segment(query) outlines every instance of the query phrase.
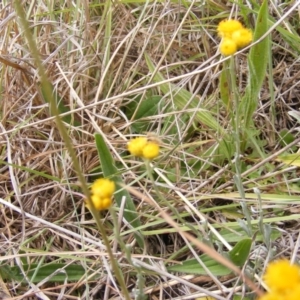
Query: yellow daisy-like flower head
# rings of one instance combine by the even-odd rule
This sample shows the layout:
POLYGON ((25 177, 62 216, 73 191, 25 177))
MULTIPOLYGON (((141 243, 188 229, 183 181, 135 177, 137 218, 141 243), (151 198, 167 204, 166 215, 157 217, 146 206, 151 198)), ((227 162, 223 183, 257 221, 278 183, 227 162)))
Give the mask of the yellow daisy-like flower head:
POLYGON ((246 28, 242 28, 238 30, 237 30, 232 33, 232 39, 236 44, 238 48, 242 48, 248 45, 252 42, 253 38, 252 31, 246 28))
POLYGON ((132 155, 140 157, 143 156, 143 150, 147 143, 147 138, 145 137, 139 137, 130 141, 127 146, 128 150, 132 155))
POLYGON ((143 152, 143 157, 147 159, 151 160, 155 158, 159 155, 159 145, 156 143, 152 142, 148 142, 144 148, 143 149, 142 154, 143 152))
POLYGON ((97 179, 92 185, 91 188, 91 192, 92 194, 102 198, 108 198, 112 197, 112 196, 115 191, 115 183, 112 181, 108 179, 104 178, 99 178, 101 179, 97 179))
POLYGON ((236 31, 243 28, 243 26, 238 20, 234 20, 228 19, 230 20, 224 20, 219 23, 217 30, 220 37, 224 37, 231 38, 232 34, 236 31))
POLYGON ((233 55, 237 50, 237 45, 232 39, 228 38, 223 38, 223 39, 220 45, 220 51, 222 55, 227 56, 233 55))
POLYGON ((294 289, 300 285, 300 270, 299 266, 295 265, 291 265, 288 260, 279 260, 270 263, 267 268, 264 277, 264 279, 271 291, 282 293, 280 292, 287 292, 294 289))

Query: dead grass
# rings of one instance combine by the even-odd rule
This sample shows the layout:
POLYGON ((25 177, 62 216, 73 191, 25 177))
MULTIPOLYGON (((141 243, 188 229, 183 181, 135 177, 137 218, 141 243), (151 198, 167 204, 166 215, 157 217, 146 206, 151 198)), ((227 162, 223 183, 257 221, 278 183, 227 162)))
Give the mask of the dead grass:
MULTIPOLYGON (((125 3, 97 4, 84 1, 76 5, 70 2, 38 0, 35 4, 24 2, 31 30, 57 98, 70 111, 64 121, 86 180, 90 183, 102 174, 94 138, 96 132, 103 135, 125 183, 159 204, 161 209, 173 217, 183 231, 187 231, 224 254, 246 235, 239 218, 245 219, 246 211, 241 206, 242 200, 251 215, 252 252, 247 262, 257 281, 268 261, 279 256, 285 256, 297 262, 299 243, 299 160, 296 156, 292 165, 277 159, 280 153, 297 153, 299 145, 298 121, 288 113, 299 111, 299 39, 292 38, 298 30, 296 9, 285 19, 280 30, 272 32, 272 66, 260 95, 258 108, 253 117, 258 134, 256 148, 249 148, 243 153, 240 168, 243 187, 247 193, 243 198, 234 182, 235 162, 234 157, 215 160, 221 153, 206 151, 219 144, 220 135, 194 118, 198 108, 189 106, 189 101, 183 108, 175 105, 176 90, 164 93, 160 83, 156 83, 145 59, 145 53, 149 56, 159 72, 165 76, 164 83, 175 84, 178 90, 187 90, 199 101, 199 105, 211 111, 225 130, 230 130, 229 116, 220 102, 219 79, 222 66, 217 51, 219 41, 216 37, 216 24, 231 13, 249 14, 254 25, 256 13, 250 14, 250 8, 214 3, 125 3), (139 134, 128 114, 128 104, 136 100, 140 104, 154 96, 161 96, 161 101, 157 112, 142 119, 147 126, 142 133, 150 131, 161 140, 162 156, 154 165, 154 174, 159 195, 146 175, 144 164, 128 155, 126 148, 127 140, 139 134), (268 238, 261 227, 252 225, 259 223, 271 224, 277 239, 268 238), (289 144, 280 134, 284 129, 294 138, 289 144), (265 249, 265 260, 261 260, 258 249, 265 249), (169 207, 160 201, 161 197, 168 201, 169 207), (253 188, 259 188, 261 193, 253 194, 253 188)), ((0 273, 1 292, 15 299, 122 299, 120 288, 112 273, 106 251, 92 216, 85 207, 76 173, 60 133, 43 97, 35 64, 10 1, 2 1, 0 5, 1 81, 1 119, 0 140, 1 144, 0 225, 0 268, 19 266, 24 281, 20 284, 13 274, 0 273), (33 264, 51 267, 55 262, 69 266, 80 265, 85 271, 73 281, 66 270, 65 277, 53 282, 48 273, 38 282, 27 276, 23 266, 33 264)), ((122 246, 114 231, 115 221, 109 213, 101 213, 104 226, 119 264, 132 299, 194 299, 212 294, 217 299, 233 299, 233 295, 240 295, 241 299, 253 299, 254 295, 236 275, 217 276, 211 272, 207 275, 168 271, 167 267, 199 256, 202 252, 180 234, 143 197, 133 196, 142 223, 141 228, 131 228, 122 217, 122 208, 116 207, 118 228, 123 242, 128 248, 122 246), (146 245, 144 249, 138 248, 133 234, 137 230, 143 235, 146 245)), ((236 57, 240 91, 244 89, 247 82, 247 53, 242 53, 236 57)), ((270 15, 278 21, 289 8, 284 2, 276 9, 270 4, 270 15)))

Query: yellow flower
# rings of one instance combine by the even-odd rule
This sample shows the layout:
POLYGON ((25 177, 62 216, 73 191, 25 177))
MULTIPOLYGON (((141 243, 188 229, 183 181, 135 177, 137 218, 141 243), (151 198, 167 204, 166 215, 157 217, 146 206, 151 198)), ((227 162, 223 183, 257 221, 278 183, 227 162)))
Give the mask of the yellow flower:
POLYGON ((232 39, 228 38, 224 38, 221 43, 220 46, 220 53, 221 51, 222 55, 227 56, 233 55, 237 50, 237 46, 235 42, 232 39))
POLYGON ((238 48, 242 48, 250 44, 251 43, 253 38, 251 30, 250 30, 246 28, 242 28, 238 30, 237 30, 232 33, 232 39, 236 44, 238 48))
MULTIPOLYGON (((96 195, 92 195, 91 197, 91 201, 92 201, 95 208, 95 209, 99 211, 108 209, 111 206, 112 202, 112 198, 102 198, 96 195)), ((89 209, 89 205, 87 205, 88 207, 89 209)))
POLYGON ((130 141, 127 146, 128 150, 132 155, 140 157, 143 156, 143 150, 147 143, 147 138, 145 137, 139 137, 130 141))
POLYGON ((102 198, 107 198, 112 197, 112 195, 115 191, 115 183, 112 181, 108 179, 104 178, 99 178, 101 179, 98 179, 93 183, 91 187, 91 191, 93 195, 96 195, 102 198))
POLYGON ((127 146, 130 153, 133 155, 147 159, 152 159, 156 158, 159 154, 159 147, 158 143, 152 141, 148 141, 146 137, 139 137, 130 141, 127 146))
POLYGON ((224 20, 219 23, 217 30, 220 37, 226 37, 231 38, 233 33, 234 32, 238 30, 243 28, 243 25, 237 20, 224 20))
POLYGON ((264 276, 264 279, 270 290, 275 292, 282 293, 288 292, 294 289, 300 285, 300 272, 299 274, 300 268, 296 265, 292 265, 286 260, 279 260, 270 263, 267 268, 266 272, 264 276))
POLYGON ((243 27, 243 26, 239 21, 235 20, 224 20, 219 23, 217 30, 219 36, 223 38, 220 45, 220 51, 224 56, 228 56, 232 55, 239 49, 244 47, 248 45, 252 42, 253 38, 252 32, 248 29, 243 27))
POLYGON ((143 157, 150 160, 156 158, 159 154, 159 145, 156 143, 152 142, 148 142, 144 148, 143 149, 142 154, 143 152, 143 157))
MULTIPOLYGON (((92 184, 91 189, 91 196, 90 200, 91 200, 96 210, 103 210, 107 209, 111 206, 113 193, 115 192, 115 183, 112 181, 108 179, 104 178, 99 178, 101 179, 98 179, 92 184)), ((90 210, 90 206, 88 203, 87 206, 90 210)))

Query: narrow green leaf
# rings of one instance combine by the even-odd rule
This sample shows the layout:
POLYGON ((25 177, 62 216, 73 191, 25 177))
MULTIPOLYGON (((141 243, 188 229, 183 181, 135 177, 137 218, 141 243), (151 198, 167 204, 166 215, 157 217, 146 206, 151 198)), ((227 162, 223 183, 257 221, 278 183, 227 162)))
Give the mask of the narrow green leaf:
MULTIPOLYGON (((257 107, 258 101, 258 95, 261 88, 266 75, 269 51, 269 38, 267 37, 260 42, 252 47, 250 51, 248 60, 249 72, 249 79, 245 95, 242 100, 241 107, 240 105, 241 112, 240 116, 244 117, 244 127, 249 129, 249 126, 252 122, 253 114, 257 107)), ((268 1, 264 0, 264 1, 259 11, 255 28, 254 37, 254 41, 259 39, 267 32, 268 28, 268 1)))
POLYGON ((231 260, 235 265, 242 267, 248 258, 251 248, 252 243, 251 239, 247 238, 248 239, 244 239, 238 242, 233 249, 229 252, 229 256, 231 260))
MULTIPOLYGON (((207 273, 204 268, 200 265, 197 259, 191 259, 186 261, 185 261, 181 264, 172 266, 167 268, 169 272, 170 271, 176 272, 180 272, 188 274, 207 275, 207 273)), ((214 260, 207 255, 203 253, 199 258, 211 273, 215 276, 224 276, 229 274, 233 272, 232 271, 214 260)))
MULTIPOLYGON (((54 273, 57 272, 54 276, 50 277, 47 282, 51 282, 62 283, 67 279, 69 281, 77 281, 81 279, 85 275, 90 276, 86 272, 85 268, 83 266, 75 264, 66 266, 66 264, 51 263, 40 267, 37 271, 38 265, 36 264, 31 264, 29 265, 25 264, 22 266, 28 278, 31 278, 36 271, 36 275, 32 282, 35 283, 41 282, 43 280, 54 273)), ((18 266, 10 266, 6 265, 1 267, 1 275, 3 279, 10 280, 15 280, 19 282, 24 281, 24 276, 18 266)), ((98 275, 94 274, 94 277, 98 275)))
MULTIPOLYGON (((126 199, 125 204, 124 217, 129 224, 134 228, 137 228, 141 226, 140 220, 133 201, 129 193, 118 185, 118 183, 122 183, 122 178, 118 175, 118 171, 116 167, 112 156, 103 138, 100 134, 95 134, 96 145, 101 165, 104 177, 110 177, 116 183, 118 191, 115 194, 115 199, 118 206, 120 207, 124 197, 126 199)), ((140 247, 143 248, 144 246, 144 242, 141 233, 136 231, 135 236, 140 247)))
MULTIPOLYGON (((243 266, 247 259, 249 255, 252 243, 250 239, 244 239, 236 244, 234 248, 228 253, 229 257, 232 261, 234 263, 238 266, 243 266)), ((207 273, 203 267, 199 263, 197 259, 192 259, 185 261, 181 264, 168 267, 168 271, 180 272, 184 273, 202 275, 207 275, 207 273)), ((217 262, 206 254, 202 254, 199 258, 211 273, 215 276, 222 276, 227 275, 232 273, 232 271, 226 267, 217 262)))
POLYGON ((227 64, 224 63, 220 78, 220 93, 221 99, 225 106, 227 110, 227 112, 230 108, 231 104, 230 93, 230 89, 229 78, 230 78, 227 64))

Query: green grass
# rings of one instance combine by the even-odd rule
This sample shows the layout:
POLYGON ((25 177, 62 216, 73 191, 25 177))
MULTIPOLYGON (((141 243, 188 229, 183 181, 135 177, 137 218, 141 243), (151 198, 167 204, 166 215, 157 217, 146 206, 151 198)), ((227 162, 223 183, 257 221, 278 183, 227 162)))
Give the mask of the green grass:
POLYGON ((84 1, 71 2, 38 0, 18 7, 5 0, 1 4, 0 53, 1 99, 0 161, 1 173, 0 206, 1 210, 0 227, 0 292, 12 297, 38 297, 42 299, 203 299, 256 299, 265 286, 261 279, 268 262, 282 256, 298 263, 298 227, 300 195, 299 176, 299 71, 299 17, 296 5, 281 1, 275 8, 272 3, 233 4, 226 6, 216 3, 125 1, 100 3, 84 1), (232 15, 254 31, 255 42, 232 58, 223 58, 218 51, 217 24, 232 15), (95 179, 104 176, 117 182, 114 205, 108 212, 89 211, 84 205, 90 195, 88 188, 95 179), (128 154, 126 143, 137 135, 160 141, 161 155, 150 164, 128 154))

